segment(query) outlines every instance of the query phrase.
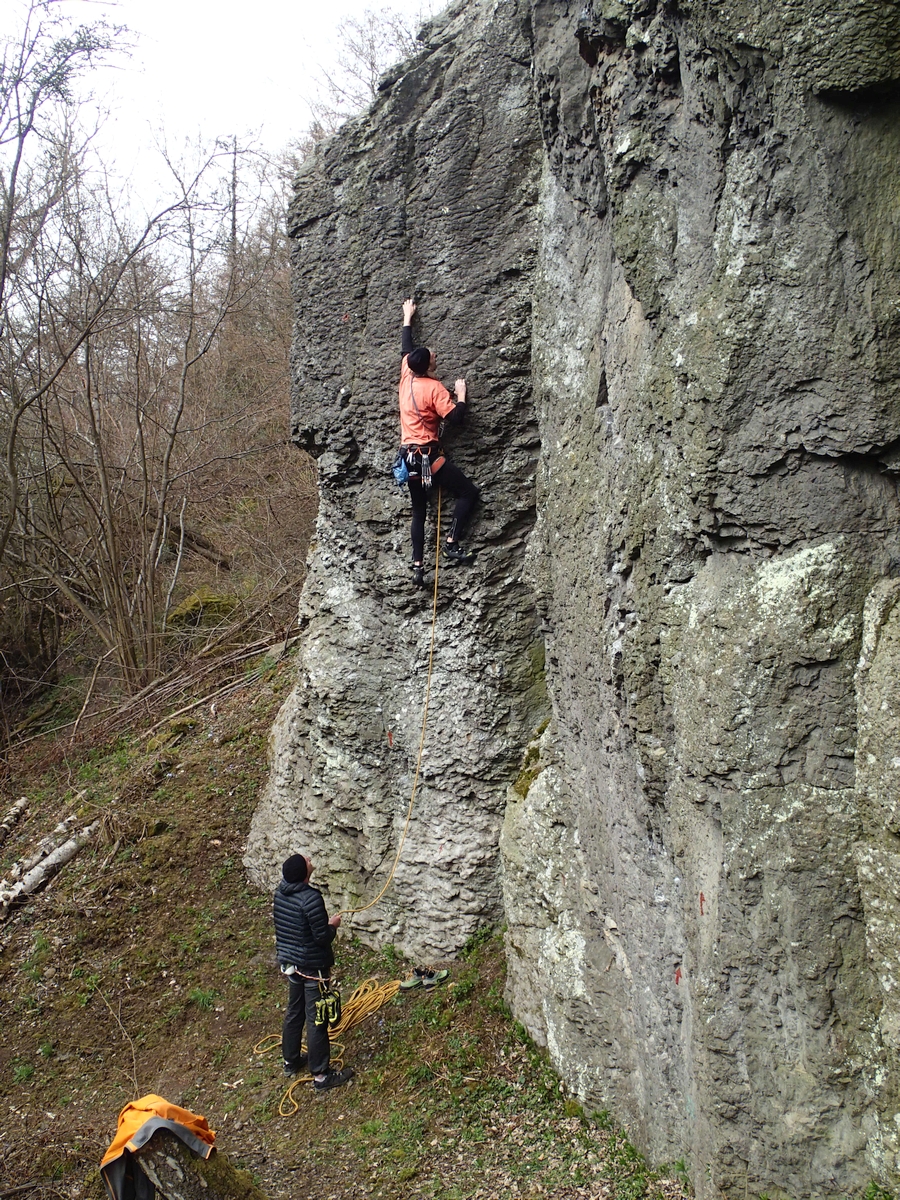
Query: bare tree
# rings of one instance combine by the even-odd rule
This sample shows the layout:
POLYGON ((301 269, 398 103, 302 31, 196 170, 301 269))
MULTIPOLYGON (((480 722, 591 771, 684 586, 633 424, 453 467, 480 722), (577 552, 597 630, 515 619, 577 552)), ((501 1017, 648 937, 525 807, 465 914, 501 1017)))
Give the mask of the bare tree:
MULTIPOLYGON (((42 284, 35 276, 35 258, 42 235, 67 205, 84 147, 75 137, 71 120, 74 82, 82 71, 110 54, 121 37, 121 30, 102 22, 70 28, 48 0, 34 0, 26 9, 20 38, 6 41, 0 54, 0 425, 5 439, 2 466, 4 485, 0 499, 0 561, 2 565, 20 499, 20 426, 36 398, 29 379, 28 360, 34 359, 38 327, 34 319, 49 308, 55 268, 42 284)), ((34 596, 14 590, 3 600, 9 625, 18 626, 18 637, 4 637, 4 657, 22 649, 25 659, 51 661, 57 632, 40 602, 35 615, 34 596)), ((77 339, 63 350, 65 355, 76 353, 77 339)))
POLYGON ((215 156, 200 173, 173 172, 181 192, 163 227, 165 235, 135 251, 135 241, 95 187, 54 228, 54 247, 40 239, 34 258, 37 278, 45 279, 49 252, 65 262, 61 283, 45 312, 38 314, 30 357, 26 359, 29 404, 18 421, 16 469, 18 484, 6 548, 6 566, 76 612, 114 656, 128 689, 142 688, 160 669, 171 609, 186 549, 195 549, 205 539, 189 530, 193 480, 223 449, 223 429, 235 423, 234 411, 201 386, 200 365, 217 343, 226 322, 246 301, 267 265, 244 256, 233 231, 229 156, 217 176, 215 156), (104 287, 111 269, 116 286, 104 287))
MULTIPOLYGON (((0 77, 0 195, 3 204, 0 309, 0 421, 6 440, 0 500, 0 624, 39 627, 42 659, 52 658, 62 622, 86 627, 130 691, 140 689, 160 671, 172 639, 169 619, 192 555, 223 571, 231 563, 202 530, 216 506, 208 504, 211 479, 218 478, 225 494, 223 463, 239 478, 251 460, 274 459, 288 476, 281 449, 289 316, 279 203, 270 187, 256 187, 266 205, 240 193, 248 158, 231 138, 185 168, 169 156, 173 202, 136 229, 78 126, 72 90, 78 70, 114 48, 118 31, 102 25, 65 32, 46 0, 33 0, 17 53, 8 46, 0 77), (262 333, 266 349, 253 357, 246 347, 262 333)), ((291 554, 285 552, 282 576, 296 568, 291 554)), ((279 572, 266 574, 275 591, 279 572)))
POLYGON ((377 95, 379 81, 387 70, 399 62, 414 56, 420 49, 416 33, 431 12, 431 5, 422 4, 411 17, 388 6, 366 9, 360 17, 346 18, 338 24, 336 34, 339 51, 339 64, 330 69, 322 68, 317 83, 318 94, 309 103, 314 118, 310 136, 313 142, 335 131, 344 120, 362 111, 377 95))

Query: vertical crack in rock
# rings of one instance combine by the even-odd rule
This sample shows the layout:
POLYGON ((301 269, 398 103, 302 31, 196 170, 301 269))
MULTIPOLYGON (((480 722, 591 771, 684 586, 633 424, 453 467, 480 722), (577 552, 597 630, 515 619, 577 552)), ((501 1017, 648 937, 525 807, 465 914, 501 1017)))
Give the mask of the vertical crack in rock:
POLYGON ((699 1200, 735 1195, 839 1196, 900 1180, 897 976, 900 867, 896 825, 898 631, 900 386, 900 24, 890 3, 627 0, 471 0, 427 27, 421 55, 393 76, 371 111, 321 148, 300 177, 292 215, 298 321, 293 360, 293 436, 318 457, 322 507, 300 610, 305 628, 298 684, 275 729, 272 777, 254 822, 247 864, 269 886, 285 853, 300 847, 323 859, 332 904, 360 903, 378 891, 398 843, 418 742, 430 615, 406 577, 408 506, 385 482, 395 443, 400 299, 413 291, 442 375, 469 377, 474 419, 450 451, 484 490, 477 567, 443 575, 433 699, 422 790, 395 886, 357 928, 418 954, 451 954, 477 925, 506 917, 510 1004, 588 1107, 611 1109, 653 1159, 686 1158, 699 1200))

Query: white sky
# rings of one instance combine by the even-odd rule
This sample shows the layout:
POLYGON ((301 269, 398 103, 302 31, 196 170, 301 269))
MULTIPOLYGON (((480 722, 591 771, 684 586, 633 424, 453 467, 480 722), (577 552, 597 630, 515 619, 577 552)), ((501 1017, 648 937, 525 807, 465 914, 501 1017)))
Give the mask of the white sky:
MULTIPOLYGON (((58 6, 77 22, 86 23, 104 17, 112 23, 125 25, 136 34, 134 51, 113 70, 97 71, 89 86, 109 113, 99 139, 104 158, 114 157, 119 175, 133 176, 143 190, 158 130, 163 127, 172 146, 199 135, 205 140, 257 132, 262 148, 274 153, 306 130, 310 113, 304 100, 315 92, 314 77, 318 66, 338 63, 341 52, 335 30, 341 20, 384 5, 410 16, 430 7, 426 0, 235 0, 61 0, 58 6)), ((0 34, 15 34, 25 2, 15 0, 1 6, 0 34)))

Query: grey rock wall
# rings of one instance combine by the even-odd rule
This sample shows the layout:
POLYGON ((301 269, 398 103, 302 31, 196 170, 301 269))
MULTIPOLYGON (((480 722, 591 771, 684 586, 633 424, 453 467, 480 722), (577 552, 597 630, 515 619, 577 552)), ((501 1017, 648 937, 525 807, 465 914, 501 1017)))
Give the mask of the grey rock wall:
MULTIPOLYGON (((393 485, 389 468, 399 442, 397 408, 402 300, 414 292, 421 308, 416 337, 437 351, 439 373, 450 385, 458 374, 468 378, 471 415, 464 430, 446 441, 455 461, 480 485, 483 501, 475 529, 476 565, 441 571, 430 704, 418 792, 397 875, 383 901, 351 922, 356 932, 396 944, 423 960, 452 955, 473 931, 501 918, 497 843, 508 781, 516 774, 524 729, 532 729, 546 712, 543 654, 533 599, 522 577, 525 538, 532 524, 538 439, 529 372, 539 142, 522 5, 458 6, 433 25, 420 58, 386 90, 371 112, 321 148, 299 180, 291 213, 297 322, 292 358, 294 438, 319 459, 320 511, 301 607, 304 636, 298 684, 275 729, 272 776, 253 825, 248 851, 251 873, 262 885, 273 886, 286 853, 302 849, 318 861, 333 909, 372 901, 387 878, 405 822, 418 756, 430 645, 431 594, 412 590, 408 498, 393 485)), ((434 511, 426 548, 433 560, 434 511)))
MULTIPOLYGON (((867 600, 897 571, 898 498, 892 470, 898 431, 896 189, 900 164, 896 92, 871 91, 897 78, 896 43, 865 51, 887 9, 866 10, 830 7, 847 51, 836 57, 818 35, 826 18, 817 6, 770 5, 766 13, 737 3, 685 9, 598 3, 576 15, 577 47, 562 39, 559 5, 535 6, 535 79, 549 161, 536 292, 534 373, 542 449, 530 574, 547 629, 548 684, 556 717, 541 754, 547 765, 523 800, 512 792, 503 835, 512 998, 585 1096, 627 1117, 641 1142, 659 1159, 686 1147, 699 1194, 840 1195, 898 1173, 891 972, 878 979, 872 965, 897 956, 892 847, 885 846, 872 786, 858 777, 856 672, 867 600), (567 846, 540 875, 523 865, 563 827, 567 846), (539 1012, 532 1005, 536 978, 548 979, 539 1012)), ((875 770, 881 780, 891 753, 883 746, 875 770)))
POLYGON ((319 456, 322 504, 302 610, 306 628, 298 686, 276 729, 272 778, 254 824, 248 860, 257 878, 271 885, 282 855, 301 845, 322 858, 332 900, 357 902, 378 890, 402 825, 418 737, 429 616, 405 579, 406 509, 383 481, 393 447, 398 300, 414 287, 447 376, 470 376, 476 417, 453 451, 485 489, 478 567, 444 577, 423 789, 395 886, 360 923, 366 933, 419 953, 450 953, 485 919, 505 917, 511 1005, 588 1106, 613 1110, 654 1159, 686 1158, 698 1196, 838 1197, 900 1182, 897 815, 900 528, 896 482, 900 436, 900 20, 894 3, 658 3, 654 0, 471 2, 431 26, 420 58, 390 81, 370 114, 325 147, 301 178, 292 217, 297 253, 294 436, 319 456))

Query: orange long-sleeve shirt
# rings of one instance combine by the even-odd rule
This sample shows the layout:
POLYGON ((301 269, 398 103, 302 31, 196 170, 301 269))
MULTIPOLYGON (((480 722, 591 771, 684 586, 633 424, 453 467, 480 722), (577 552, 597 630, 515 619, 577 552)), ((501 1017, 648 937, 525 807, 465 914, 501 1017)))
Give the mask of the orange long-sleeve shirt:
POLYGON ((408 365, 408 355, 403 356, 399 388, 399 404, 402 445, 424 445, 438 440, 440 421, 454 411, 455 402, 446 388, 437 380, 429 376, 415 376, 408 365))

